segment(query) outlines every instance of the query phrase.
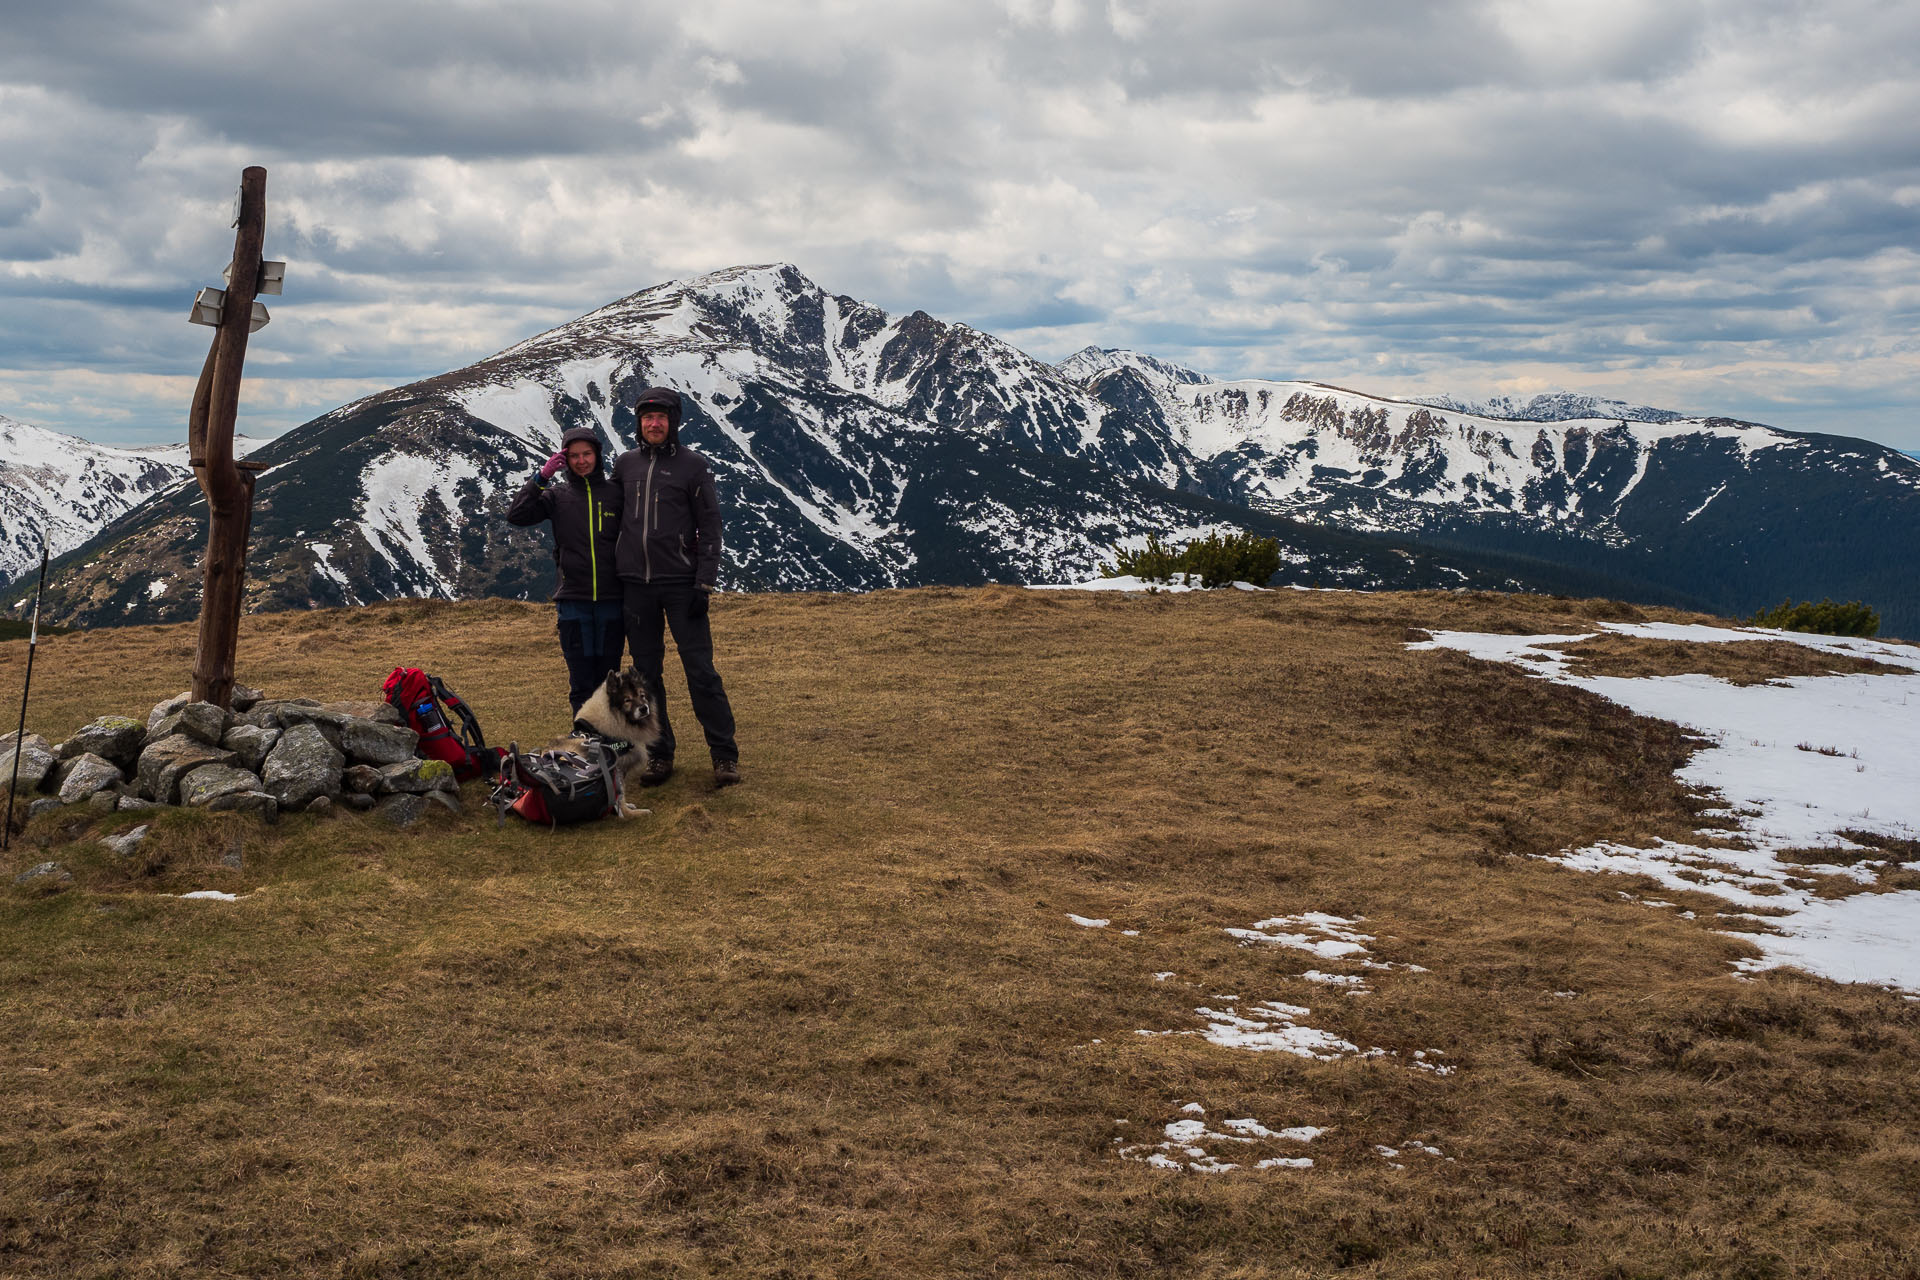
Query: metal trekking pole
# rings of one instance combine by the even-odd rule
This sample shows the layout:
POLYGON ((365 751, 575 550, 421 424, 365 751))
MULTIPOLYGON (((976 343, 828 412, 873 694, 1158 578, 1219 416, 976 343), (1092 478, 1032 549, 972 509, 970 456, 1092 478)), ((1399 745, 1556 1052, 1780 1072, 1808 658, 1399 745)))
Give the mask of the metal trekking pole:
POLYGON ((20 761, 24 748, 24 729, 32 672, 37 645, 38 618, 46 580, 48 561, 48 549, 43 536, 43 553, 30 630, 28 658, 23 685, 19 724, 15 737, 12 776, 10 781, 5 821, 0 823, 0 852, 9 849, 13 824, 13 809, 17 791, 20 761))

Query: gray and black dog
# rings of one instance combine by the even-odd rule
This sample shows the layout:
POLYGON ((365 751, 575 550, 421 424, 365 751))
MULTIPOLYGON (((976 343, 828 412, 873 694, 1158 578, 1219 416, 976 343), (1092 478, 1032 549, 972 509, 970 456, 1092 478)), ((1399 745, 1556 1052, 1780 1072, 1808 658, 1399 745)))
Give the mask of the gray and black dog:
MULTIPOLYGON (((617 766, 624 777, 645 768, 649 759, 647 745, 659 738, 660 724, 656 709, 652 706, 645 682, 633 667, 608 673, 607 677, 576 713, 572 733, 549 741, 544 750, 588 756, 593 738, 617 748, 617 766)), ((650 810, 622 802, 620 817, 650 814, 650 810)))

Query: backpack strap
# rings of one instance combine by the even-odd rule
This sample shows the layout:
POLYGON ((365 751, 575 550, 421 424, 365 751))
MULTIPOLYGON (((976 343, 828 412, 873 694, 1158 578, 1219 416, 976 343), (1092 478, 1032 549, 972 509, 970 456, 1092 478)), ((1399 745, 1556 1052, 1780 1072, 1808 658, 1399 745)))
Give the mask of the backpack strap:
POLYGON ((435 697, 449 710, 459 717, 461 725, 459 736, 462 743, 474 754, 482 756, 487 750, 480 724, 465 703, 438 676, 428 676, 428 683, 435 697))
POLYGON ((617 754, 611 747, 603 743, 594 743, 591 748, 605 786, 609 804, 609 813, 620 814, 624 807, 623 782, 620 772, 613 767, 617 754))
POLYGON ((503 826, 506 814, 527 788, 518 777, 516 767, 519 760, 517 742, 511 742, 506 753, 499 758, 495 784, 487 800, 496 810, 496 828, 503 826))

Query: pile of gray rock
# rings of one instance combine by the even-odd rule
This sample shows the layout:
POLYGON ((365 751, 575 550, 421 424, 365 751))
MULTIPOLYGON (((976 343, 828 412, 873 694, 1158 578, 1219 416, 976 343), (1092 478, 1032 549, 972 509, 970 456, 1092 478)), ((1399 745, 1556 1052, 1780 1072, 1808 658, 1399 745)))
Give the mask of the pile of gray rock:
POLYGON ((125 716, 101 716, 56 746, 37 734, 0 736, 0 797, 19 762, 19 793, 47 792, 32 802, 29 814, 80 804, 101 812, 181 806, 253 812, 272 822, 284 811, 322 812, 335 808, 375 811, 399 825, 411 825, 435 802, 458 812, 457 783, 450 765, 417 755, 418 736, 386 702, 319 702, 309 699, 267 700, 259 691, 235 687, 231 712, 183 693, 154 707, 144 722, 125 716))

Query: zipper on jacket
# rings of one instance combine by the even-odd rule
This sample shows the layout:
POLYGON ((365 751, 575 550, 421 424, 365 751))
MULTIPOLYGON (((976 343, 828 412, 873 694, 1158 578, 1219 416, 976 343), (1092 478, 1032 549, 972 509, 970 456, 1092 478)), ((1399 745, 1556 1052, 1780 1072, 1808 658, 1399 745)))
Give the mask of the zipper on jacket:
POLYGON ((598 581, 597 560, 597 539, 599 528, 590 476, 583 477, 586 487, 591 580, 590 599, 597 604, 597 585, 598 581))
POLYGON ((642 517, 642 540, 645 581, 651 582, 650 532, 654 516, 652 477, 658 456, 650 449, 649 453, 648 470, 644 490, 644 503, 642 517))

